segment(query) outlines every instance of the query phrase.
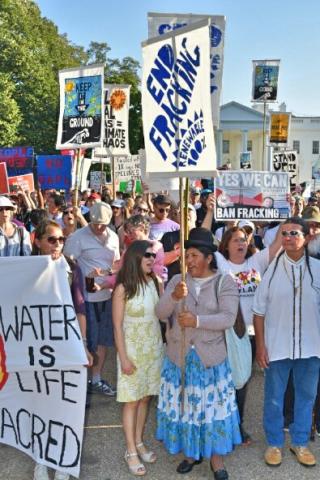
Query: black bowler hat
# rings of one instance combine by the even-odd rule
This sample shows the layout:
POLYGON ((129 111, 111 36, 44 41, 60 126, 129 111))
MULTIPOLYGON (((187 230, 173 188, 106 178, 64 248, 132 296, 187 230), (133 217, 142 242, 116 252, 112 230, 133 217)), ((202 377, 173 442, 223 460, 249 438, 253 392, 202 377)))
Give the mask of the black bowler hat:
POLYGON ((205 247, 209 249, 213 252, 214 252, 218 249, 217 248, 215 244, 214 246, 212 233, 208 229, 200 227, 196 227, 198 228, 193 228, 189 233, 189 238, 184 243, 184 245, 186 249, 192 247, 196 248, 199 247, 205 247))

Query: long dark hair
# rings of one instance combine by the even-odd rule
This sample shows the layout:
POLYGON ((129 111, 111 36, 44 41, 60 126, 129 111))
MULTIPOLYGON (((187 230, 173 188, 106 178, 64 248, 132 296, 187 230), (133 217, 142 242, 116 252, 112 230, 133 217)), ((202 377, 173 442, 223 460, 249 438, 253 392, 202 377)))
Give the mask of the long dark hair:
MULTIPOLYGON (((289 218, 285 220, 284 224, 296 224, 301 226, 302 227, 302 231, 305 236, 309 234, 309 224, 303 218, 296 216, 289 218)), ((310 261, 310 256, 309 254, 307 245, 305 245, 304 248, 305 257, 306 261, 306 265, 310 276, 311 278, 311 285, 313 288, 313 275, 311 270, 310 261)), ((281 256, 285 253, 284 249, 276 258, 272 274, 269 281, 269 287, 274 276, 279 263, 281 256)))
MULTIPOLYGON (((152 243, 146 240, 136 240, 129 246, 124 255, 122 267, 120 269, 117 275, 115 288, 121 283, 124 287, 126 300, 132 299, 138 292, 140 288, 143 289, 148 283, 143 272, 141 265, 142 260, 145 253, 148 248, 152 247, 152 243)), ((151 271, 150 278, 152 278, 159 294, 159 288, 157 279, 155 274, 151 271)))
MULTIPOLYGON (((201 246, 193 246, 191 244, 189 248, 194 248, 198 250, 199 252, 203 254, 205 258, 209 258, 208 257, 210 254, 212 257, 212 259, 209 265, 209 269, 212 271, 214 271, 218 269, 216 258, 214 252, 209 247, 201 246)), ((187 248, 186 252, 188 250, 187 248)))
MULTIPOLYGON (((226 230, 223 235, 219 246, 218 250, 228 261, 229 259, 229 252, 228 247, 234 233, 236 232, 240 232, 244 233, 246 240, 248 239, 248 235, 244 228, 241 228, 237 226, 235 226, 226 230)), ((252 256, 255 251, 253 246, 249 244, 247 250, 246 256, 245 257, 246 259, 252 256)))

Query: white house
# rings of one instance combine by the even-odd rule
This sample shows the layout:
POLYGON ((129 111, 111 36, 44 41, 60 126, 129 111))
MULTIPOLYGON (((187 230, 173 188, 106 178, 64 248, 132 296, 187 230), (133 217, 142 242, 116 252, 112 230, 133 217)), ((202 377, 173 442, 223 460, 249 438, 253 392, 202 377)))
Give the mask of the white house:
MULTIPOLYGON (((269 112, 266 113, 264 126, 263 104, 257 104, 254 109, 234 101, 221 106, 220 113, 220 127, 216 132, 217 157, 218 165, 230 163, 232 169, 240 169, 240 152, 251 151, 252 169, 257 170, 270 170, 272 165, 272 156, 274 148, 269 142, 269 112), (263 157, 263 130, 265 133, 264 137, 265 147, 265 154, 263 157)), ((307 117, 291 115, 291 127, 289 132, 287 150, 296 150, 299 155, 299 182, 310 180, 312 175, 312 166, 318 163, 320 169, 320 152, 319 148, 320 140, 320 117, 307 117)), ((280 104, 281 111, 285 111, 285 104, 280 104)))

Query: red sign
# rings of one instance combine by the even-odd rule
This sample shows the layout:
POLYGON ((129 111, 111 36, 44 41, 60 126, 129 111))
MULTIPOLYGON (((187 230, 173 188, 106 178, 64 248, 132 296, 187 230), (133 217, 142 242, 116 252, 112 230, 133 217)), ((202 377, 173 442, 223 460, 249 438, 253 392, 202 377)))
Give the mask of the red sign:
POLYGON ((30 192, 34 191, 34 181, 33 174, 29 173, 31 174, 22 175, 8 178, 9 183, 10 191, 13 192, 18 190, 18 187, 21 187, 23 191, 27 191, 26 190, 30 192))
POLYGON ((0 194, 4 194, 9 193, 9 189, 7 172, 6 163, 0 163, 0 194))

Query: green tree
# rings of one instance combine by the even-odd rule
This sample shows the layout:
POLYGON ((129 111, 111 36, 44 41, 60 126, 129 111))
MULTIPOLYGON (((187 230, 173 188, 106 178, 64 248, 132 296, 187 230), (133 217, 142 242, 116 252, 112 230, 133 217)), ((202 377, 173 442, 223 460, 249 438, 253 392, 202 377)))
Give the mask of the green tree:
POLYGON ((8 74, 0 72, 0 145, 14 146, 16 144, 20 141, 18 131, 21 120, 21 115, 19 111, 19 108, 14 98, 14 92, 15 88, 8 74))
POLYGON ((70 43, 65 35, 59 35, 57 27, 50 20, 43 18, 37 5, 31 0, 0 0, 0 23, 1 27, 0 44, 0 73, 7 75, 9 91, 14 92, 14 99, 18 108, 21 121, 16 123, 16 134, 15 138, 8 136, 1 138, 1 145, 8 145, 19 139, 20 144, 27 144, 35 147, 37 153, 54 151, 57 127, 59 107, 59 96, 58 73, 59 69, 75 66, 86 63, 87 55, 82 47, 75 46, 70 43))

